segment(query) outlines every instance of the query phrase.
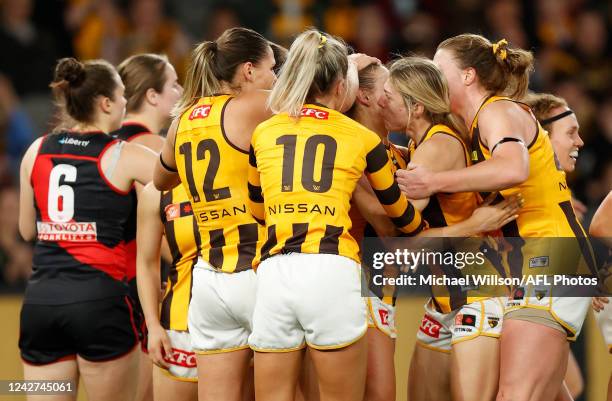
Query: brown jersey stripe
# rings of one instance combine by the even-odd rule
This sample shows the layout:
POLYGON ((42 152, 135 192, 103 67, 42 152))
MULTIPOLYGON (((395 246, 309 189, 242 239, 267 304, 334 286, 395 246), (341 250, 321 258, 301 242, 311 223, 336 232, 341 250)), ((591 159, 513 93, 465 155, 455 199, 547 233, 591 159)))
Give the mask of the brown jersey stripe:
POLYGON ((369 173, 374 173, 380 170, 386 165, 389 160, 385 147, 382 142, 379 142, 377 146, 369 152, 366 156, 366 164, 367 162, 366 171, 369 173))
POLYGON ((262 247, 261 252, 261 259, 262 261, 270 256, 270 252, 277 244, 276 225, 270 225, 267 229, 267 240, 262 247))
POLYGON ((410 225, 414 221, 415 217, 415 211, 413 205, 408 202, 403 214, 397 217, 391 217, 391 220, 396 227, 401 228, 410 225))
POLYGON ((401 192, 398 185, 394 182, 391 186, 384 190, 380 190, 374 189, 374 192, 379 201, 383 205, 391 205, 395 203, 401 197, 401 192))
POLYGON ((223 252, 223 248, 226 244, 225 238, 223 229, 214 229, 209 232, 210 238, 210 244, 211 248, 209 252, 209 258, 208 262, 215 268, 222 268, 223 264, 224 257, 223 252))
POLYGON ((249 198, 252 202, 260 203, 264 203, 264 198, 262 192, 262 188, 259 186, 252 185, 251 183, 247 183, 249 198))
POLYGON ((292 228, 293 236, 286 240, 283 249, 286 252, 301 252, 301 247, 305 240, 308 232, 309 224, 307 223, 293 223, 292 228))
POLYGON ((239 244, 237 245, 238 257, 235 272, 247 270, 252 268, 252 263, 255 258, 258 238, 258 223, 249 223, 249 224, 238 225, 239 239, 239 244))
MULTIPOLYGON (((450 298, 450 305, 452 310, 456 310, 467 303, 467 299, 466 292, 463 291, 461 285, 446 285, 450 298)), ((460 269, 458 269, 453 265, 443 265, 441 268, 447 278, 462 278, 463 276, 460 269)), ((454 253, 456 252, 453 248, 448 250, 454 253)))
POLYGON ((254 149, 251 145, 250 147, 249 152, 249 163, 251 167, 253 167, 257 168, 257 162, 255 154, 254 149))
POLYGON ((326 228, 324 236, 320 242, 319 252, 327 254, 339 254, 339 237, 343 232, 345 228, 331 225, 326 225, 326 228))
POLYGON ((571 201, 565 201, 558 203, 563 212, 579 244, 583 258, 584 258, 592 274, 597 275, 597 270, 590 243, 583 230, 579 224, 575 215, 574 210, 571 204, 571 201))
MULTIPOLYGON (((168 276, 170 288, 165 298, 163 299, 161 308, 160 321, 163 327, 170 324, 170 314, 173 296, 174 296, 174 288, 178 280, 178 275, 177 264, 181 259, 182 256, 176 239, 176 235, 174 223, 172 221, 165 224, 165 233, 167 241, 173 257, 173 259, 168 276)), ((170 191, 162 195, 163 205, 167 205, 172 203, 172 192, 170 191)))
MULTIPOLYGON (((523 273, 523 263, 524 261, 522 248, 525 244, 525 240, 521 238, 519 228, 516 220, 514 220, 502 227, 501 230, 504 237, 511 238, 512 244, 512 248, 507 255, 507 261, 510 271, 511 277, 522 277, 523 273)), ((503 198, 499 193, 497 197, 503 198)))
POLYGON ((443 212, 439 201, 436 195, 430 197, 428 204, 422 213, 423 219, 427 221, 430 227, 435 228, 440 227, 444 227, 448 226, 443 212))

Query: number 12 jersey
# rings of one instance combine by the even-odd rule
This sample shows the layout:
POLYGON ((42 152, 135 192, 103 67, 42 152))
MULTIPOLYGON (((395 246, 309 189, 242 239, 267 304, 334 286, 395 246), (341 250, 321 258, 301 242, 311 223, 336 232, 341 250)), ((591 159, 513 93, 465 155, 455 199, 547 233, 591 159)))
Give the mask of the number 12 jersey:
POLYGON ((230 273, 251 269, 258 257, 263 229, 251 215, 248 209, 247 175, 248 167, 248 152, 237 147, 229 141, 224 131, 223 122, 226 107, 233 97, 227 95, 202 98, 181 116, 177 129, 175 145, 175 158, 181 182, 188 194, 201 238, 200 256, 214 268, 230 273))

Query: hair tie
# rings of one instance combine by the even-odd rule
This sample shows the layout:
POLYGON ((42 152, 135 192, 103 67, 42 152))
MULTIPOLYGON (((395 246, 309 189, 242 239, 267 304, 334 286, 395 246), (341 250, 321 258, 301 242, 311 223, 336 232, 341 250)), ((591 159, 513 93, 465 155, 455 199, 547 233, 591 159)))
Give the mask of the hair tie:
POLYGON ((507 59, 507 52, 505 48, 506 47, 508 43, 506 39, 501 39, 496 43, 492 45, 492 50, 495 57, 499 56, 499 57, 502 61, 507 59))
POLYGON ((218 46, 217 47, 217 43, 216 41, 212 41, 211 48, 214 52, 217 52, 218 46))
POLYGON ((319 50, 320 49, 325 45, 327 41, 327 37, 323 34, 320 34, 320 44, 318 46, 319 50))

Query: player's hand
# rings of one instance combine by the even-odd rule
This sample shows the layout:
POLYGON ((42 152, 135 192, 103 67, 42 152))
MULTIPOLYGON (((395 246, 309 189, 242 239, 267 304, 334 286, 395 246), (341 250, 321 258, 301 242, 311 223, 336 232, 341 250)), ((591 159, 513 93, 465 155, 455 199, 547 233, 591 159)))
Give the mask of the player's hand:
POLYGON ((474 210, 470 218, 473 222, 477 232, 481 233, 494 231, 497 230, 518 217, 518 212, 524 203, 522 195, 518 194, 510 197, 495 205, 490 205, 497 194, 495 193, 489 196, 481 206, 474 210))
POLYGON ((592 306, 595 312, 599 312, 604 309, 605 305, 609 303, 609 301, 608 297, 593 297, 592 300, 592 306))
POLYGON ((364 68, 372 64, 382 64, 378 58, 372 57, 362 53, 355 53, 348 56, 349 61, 355 64, 359 72, 364 68))
POLYGON ((173 354, 171 344, 165 329, 161 325, 157 325, 148 329, 148 354, 154 364, 164 369, 168 369, 168 364, 165 359, 173 361, 173 354))
POLYGON ((432 186, 435 176, 435 174, 425 167, 416 165, 410 163, 407 170, 401 169, 395 173, 396 180, 403 194, 412 199, 423 199, 429 197, 435 193, 432 186))

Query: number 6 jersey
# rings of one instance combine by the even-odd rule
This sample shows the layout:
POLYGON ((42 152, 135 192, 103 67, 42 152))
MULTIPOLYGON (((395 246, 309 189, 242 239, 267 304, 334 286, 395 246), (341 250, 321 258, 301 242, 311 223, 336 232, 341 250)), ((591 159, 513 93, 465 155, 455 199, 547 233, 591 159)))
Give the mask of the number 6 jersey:
POLYGON ((349 215, 350 201, 357 182, 365 172, 378 199, 397 228, 407 234, 416 234, 423 229, 424 223, 420 215, 401 193, 393 174, 391 161, 378 135, 337 111, 313 104, 303 106, 300 119, 293 119, 283 112, 260 124, 253 134, 250 158, 249 182, 250 206, 254 215, 267 225, 267 240, 262 249, 262 260, 277 253, 298 252, 343 255, 360 263, 358 245, 349 233, 351 222, 349 215))
MULTIPOLYGON (((125 295, 126 287, 122 282, 125 277, 126 253, 123 237, 128 218, 134 206, 129 191, 122 191, 114 187, 102 171, 101 158, 110 146, 119 141, 101 132, 76 133, 72 132, 60 132, 45 136, 41 142, 30 176, 34 197, 36 214, 37 236, 33 260, 33 272, 26 294, 26 303, 61 304, 104 298, 110 296, 125 295)), ((115 166, 120 153, 115 146, 108 171, 115 166)))
POLYGON ((229 273, 249 270, 258 258, 263 229, 251 215, 247 207, 248 197, 247 183, 248 161, 248 152, 240 149, 230 142, 225 134, 223 123, 225 109, 232 97, 227 95, 200 98, 198 103, 183 113, 178 124, 175 143, 175 158, 181 181, 189 197, 200 234, 202 247, 199 255, 215 268, 229 273))

